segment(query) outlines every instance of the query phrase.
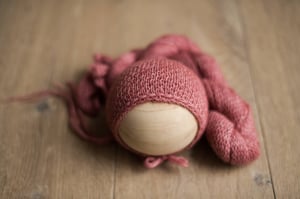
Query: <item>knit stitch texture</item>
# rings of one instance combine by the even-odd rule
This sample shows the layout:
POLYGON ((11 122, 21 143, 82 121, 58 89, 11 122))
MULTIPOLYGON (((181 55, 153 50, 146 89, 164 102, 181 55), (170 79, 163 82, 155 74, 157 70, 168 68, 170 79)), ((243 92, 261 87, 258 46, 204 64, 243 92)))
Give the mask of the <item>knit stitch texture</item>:
POLYGON ((144 165, 148 168, 154 168, 165 161, 169 161, 186 167, 189 162, 184 158, 171 153, 161 156, 151 156, 151 154, 143 154, 132 149, 123 142, 118 134, 118 130, 120 122, 127 112, 139 104, 147 102, 161 102, 177 104, 186 108, 193 114, 199 125, 196 137, 184 150, 192 147, 205 132, 208 141, 217 156, 225 162, 235 165, 243 165, 255 160, 259 155, 260 149, 251 109, 248 104, 231 89, 226 82, 215 59, 205 53, 186 37, 179 35, 166 35, 159 38, 143 49, 136 49, 126 53, 115 59, 101 54, 94 55, 94 62, 86 74, 77 85, 70 83, 68 91, 59 88, 34 94, 28 98, 50 94, 60 97, 65 100, 69 108, 69 122, 75 133, 85 140, 99 144, 103 144, 115 140, 127 149, 145 158, 144 165), (98 137, 90 132, 85 124, 83 116, 95 117, 101 109, 105 109, 107 119, 111 132, 103 137, 98 137))
POLYGON ((149 58, 144 60, 136 62, 121 74, 112 87, 109 93, 106 106, 107 117, 110 128, 115 137, 124 147, 137 153, 137 152, 127 146, 118 135, 118 131, 120 123, 126 114, 136 105, 148 102, 160 102, 176 104, 186 108, 194 115, 199 125, 197 135, 187 148, 189 148, 196 143, 203 133, 206 126, 208 113, 208 105, 206 93, 202 82, 194 72, 179 62, 163 58, 149 58))

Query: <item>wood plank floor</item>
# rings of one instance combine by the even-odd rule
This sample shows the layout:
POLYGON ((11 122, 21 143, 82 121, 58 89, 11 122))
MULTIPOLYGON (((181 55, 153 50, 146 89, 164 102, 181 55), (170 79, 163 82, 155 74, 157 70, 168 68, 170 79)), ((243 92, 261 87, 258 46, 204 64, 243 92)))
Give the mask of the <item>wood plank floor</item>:
POLYGON ((0 198, 130 198, 300 198, 300 65, 300 2, 296 0, 241 0, 225 1, 221 0, 205 1, 194 0, 186 1, 175 0, 163 1, 117 0, 64 0, 42 1, 0 0, 0 98, 22 94, 41 89, 50 87, 52 82, 63 82, 77 79, 91 61, 91 53, 102 52, 114 57, 133 48, 144 46, 157 37, 166 33, 178 33, 187 35, 206 51, 216 57, 229 84, 245 99, 250 103, 254 111, 262 149, 262 154, 258 160, 246 167, 234 167, 223 164, 212 152, 204 139, 193 150, 183 153, 190 160, 190 167, 185 168, 169 165, 150 170, 144 169, 139 159, 116 145, 102 146, 91 145, 77 138, 69 129, 67 123, 67 113, 62 102, 52 98, 29 104, 9 104, 0 103, 0 198))

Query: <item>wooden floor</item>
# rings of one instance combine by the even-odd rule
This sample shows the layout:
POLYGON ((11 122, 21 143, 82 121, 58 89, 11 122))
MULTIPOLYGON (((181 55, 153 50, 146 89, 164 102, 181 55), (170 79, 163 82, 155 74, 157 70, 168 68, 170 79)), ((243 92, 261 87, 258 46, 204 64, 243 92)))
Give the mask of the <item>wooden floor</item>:
POLYGON ((91 62, 91 54, 95 52, 103 52, 114 57, 133 48, 142 47, 155 38, 165 33, 179 33, 187 35, 209 53, 216 57, 228 82, 239 94, 251 104, 254 111, 262 149, 261 157, 252 164, 244 167, 227 166, 217 159, 204 139, 192 150, 183 154, 190 160, 190 167, 184 168, 171 165, 167 165, 151 170, 144 169, 139 159, 115 145, 101 147, 88 144, 72 134, 67 125, 67 112, 62 102, 52 98, 32 104, 0 104, 0 198, 63 198, 124 198, 129 199, 156 198, 300 198, 300 25, 300 2, 296 0, 257 0, 225 1, 221 0, 203 1, 196 0, 192 1, 88 0, 23 1, 19 0, 0 0, 0 98, 22 94, 41 89, 50 87, 52 82, 63 82, 67 80, 75 80, 91 62))

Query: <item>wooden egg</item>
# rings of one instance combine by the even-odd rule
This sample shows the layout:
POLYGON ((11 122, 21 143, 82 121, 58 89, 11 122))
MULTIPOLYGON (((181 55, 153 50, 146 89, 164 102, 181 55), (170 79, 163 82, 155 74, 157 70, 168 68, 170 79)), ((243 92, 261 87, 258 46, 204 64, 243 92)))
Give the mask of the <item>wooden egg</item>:
POLYGON ((144 154, 151 155, 160 155, 171 154, 181 150, 191 143, 197 134, 198 126, 196 119, 190 111, 183 107, 175 104, 161 103, 155 103, 150 102, 142 104, 136 106, 126 114, 123 120, 121 121, 119 129, 119 135, 126 144, 133 149, 144 154))

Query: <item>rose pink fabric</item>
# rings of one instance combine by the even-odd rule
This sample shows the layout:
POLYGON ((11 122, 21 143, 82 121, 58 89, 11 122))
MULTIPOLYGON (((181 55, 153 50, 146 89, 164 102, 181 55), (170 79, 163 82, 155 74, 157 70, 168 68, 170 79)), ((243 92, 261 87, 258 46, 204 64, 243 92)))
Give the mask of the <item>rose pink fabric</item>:
MULTIPOLYGON (((148 102, 159 102, 175 104, 179 105, 189 110, 193 114, 199 125, 197 134, 191 143, 186 148, 190 148, 197 142, 204 132, 206 126, 208 115, 208 103, 205 90, 201 80, 194 72, 180 62, 164 58, 147 58, 133 64, 120 75, 111 88, 107 99, 106 110, 108 123, 115 138, 122 146, 136 153, 140 153, 132 149, 125 144, 118 134, 118 131, 120 123, 126 114, 136 105, 148 102)), ((143 155, 152 155, 150 154, 140 154, 143 155)))
POLYGON ((95 143, 100 144, 115 140, 127 149, 145 158, 144 165, 148 168, 154 168, 165 161, 169 161, 186 167, 189 163, 185 158, 170 154, 159 156, 152 156, 148 154, 142 154, 128 147, 118 136, 118 125, 126 113, 138 104, 150 101, 172 103, 180 105, 188 109, 195 117, 199 123, 199 129, 196 137, 184 150, 192 147, 199 139, 205 131, 207 139, 217 156, 225 162, 235 165, 241 165, 246 164, 256 159, 260 154, 259 144, 251 110, 248 104, 237 95, 228 85, 225 81, 217 63, 212 57, 202 51, 186 37, 179 35, 165 35, 156 40, 144 49, 136 49, 122 55, 115 60, 100 54, 94 55, 94 62, 87 73, 77 85, 69 84, 70 93, 60 88, 40 93, 40 95, 52 94, 64 98, 69 106, 70 127, 82 138, 95 143), (88 131, 83 119, 83 115, 94 117, 99 113, 100 109, 105 109, 107 119, 111 132, 103 137, 98 137, 88 131))

